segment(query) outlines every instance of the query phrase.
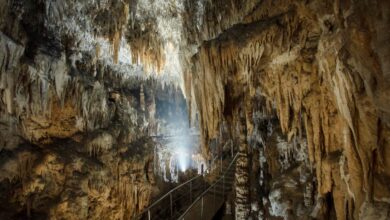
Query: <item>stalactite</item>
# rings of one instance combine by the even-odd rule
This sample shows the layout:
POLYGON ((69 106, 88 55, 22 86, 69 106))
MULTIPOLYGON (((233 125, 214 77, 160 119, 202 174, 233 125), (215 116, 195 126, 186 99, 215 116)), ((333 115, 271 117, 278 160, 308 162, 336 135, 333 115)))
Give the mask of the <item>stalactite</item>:
MULTIPOLYGON (((330 213, 339 219, 352 218, 372 218, 377 213, 386 213, 390 199, 389 180, 389 132, 390 112, 388 64, 388 1, 339 1, 245 0, 113 1, 103 0, 86 2, 68 0, 14 1, 0 0, 0 158, 6 162, 0 164, 0 188, 11 195, 10 199, 0 196, 6 205, 11 204, 16 210, 6 210, 0 206, 0 218, 9 219, 26 209, 28 217, 42 212, 50 218, 74 219, 74 212, 81 218, 89 219, 102 218, 127 219, 132 217, 150 202, 153 180, 145 172, 146 161, 138 160, 148 148, 139 147, 137 141, 159 130, 154 122, 158 103, 150 93, 148 79, 155 77, 163 88, 171 80, 185 92, 192 121, 200 124, 203 147, 199 165, 212 156, 213 149, 207 144, 213 139, 221 140, 221 127, 227 126, 232 139, 238 139, 239 156, 236 176, 237 184, 236 215, 245 218, 255 217, 255 213, 264 218, 275 216, 296 218, 311 215, 316 218, 330 218, 330 213), (263 189, 258 195, 246 185, 251 178, 247 170, 252 157, 260 159, 259 183, 263 189), (250 195, 263 200, 253 202, 254 213, 250 213, 250 195), (246 130, 246 135, 236 127, 238 120, 246 130), (13 216, 2 216, 4 210, 13 216), (142 148, 142 153, 131 151, 142 148), (246 117, 242 121, 236 117, 246 117)), ((157 159, 161 166, 157 174, 163 176, 166 181, 177 181, 177 164, 172 155, 164 155, 168 160, 157 159)))
POLYGON ((118 62, 119 53, 121 40, 121 31, 116 31, 118 32, 115 32, 112 42, 113 46, 113 59, 115 64, 119 63, 118 62))
POLYGON ((20 180, 22 184, 22 187, 25 188, 29 177, 32 172, 33 160, 33 156, 26 152, 19 155, 18 162, 18 167, 19 173, 18 177, 20 180))
POLYGON ((140 106, 142 111, 145 111, 145 96, 144 89, 143 85, 141 85, 140 90, 140 106))
POLYGON ((108 133, 103 133, 101 134, 87 143, 87 147, 88 149, 89 155, 94 157, 98 156, 102 153, 108 151, 112 148, 114 143, 114 139, 112 135, 108 133))
MULTIPOLYGON (((377 77, 376 58, 361 59, 374 51, 369 46, 356 49, 363 42, 368 43, 369 33, 362 34, 359 40, 350 35, 350 30, 358 31, 355 26, 340 26, 334 21, 339 16, 350 16, 350 8, 345 8, 332 17, 325 13, 320 15, 312 12, 309 6, 298 3, 289 9, 290 1, 283 1, 271 7, 271 1, 264 1, 247 17, 243 25, 234 25, 212 40, 204 42, 193 59, 195 68, 192 78, 196 100, 200 113, 203 138, 207 140, 216 137, 219 123, 225 115, 221 115, 228 97, 225 90, 219 91, 219 88, 229 87, 228 91, 241 98, 248 93, 245 85, 250 84, 249 95, 254 87, 253 73, 257 74, 258 87, 267 100, 268 109, 275 108, 283 134, 287 135, 287 139, 292 145, 287 144, 280 152, 285 155, 282 162, 284 169, 288 166, 293 150, 297 148, 296 139, 298 135, 302 140, 302 129, 304 123, 305 138, 307 138, 308 158, 316 173, 317 187, 321 198, 330 192, 334 198, 342 198, 359 195, 364 197, 355 198, 355 207, 360 207, 365 197, 370 198, 373 192, 369 187, 373 180, 369 170, 372 170, 373 150, 377 148, 377 124, 379 116, 372 98, 371 81, 377 77), (324 160, 340 153, 347 158, 349 181, 345 175, 341 175, 333 160, 324 160), (277 21, 280 26, 274 26, 272 21, 277 21), (256 23, 256 28, 246 29, 256 23), (348 192, 341 195, 345 187, 348 192), (236 37, 236 31, 241 37, 236 37), (334 186, 329 186, 332 181, 334 186), (367 64, 363 68, 362 63, 367 64), (228 83, 233 79, 234 83, 228 83)), ((337 206, 335 215, 343 216, 345 211, 337 206)), ((329 3, 323 10, 334 11, 329 3)), ((353 209, 353 216, 357 219, 358 209, 353 209)), ((359 3, 349 7, 361 8, 359 3)), ((354 22, 349 18, 345 22, 354 22)), ((368 19, 363 16, 362 20, 368 19)))

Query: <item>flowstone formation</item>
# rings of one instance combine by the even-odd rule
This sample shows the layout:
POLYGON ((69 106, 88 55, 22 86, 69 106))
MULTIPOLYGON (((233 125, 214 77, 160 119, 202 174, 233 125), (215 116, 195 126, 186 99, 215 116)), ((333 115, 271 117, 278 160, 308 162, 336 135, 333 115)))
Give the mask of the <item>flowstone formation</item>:
POLYGON ((375 216, 382 219, 389 218, 389 140, 389 60, 388 32, 389 22, 389 1, 286 1, 246 1, 245 5, 232 1, 231 14, 238 6, 242 15, 237 21, 225 11, 218 12, 222 18, 220 25, 230 24, 213 37, 204 39, 197 52, 192 58, 193 70, 190 78, 200 116, 200 121, 206 149, 209 140, 217 137, 221 121, 226 120, 241 152, 248 161, 239 163, 236 172, 236 219, 246 219, 250 216, 268 219, 274 216, 294 219, 298 217, 325 219, 371 219, 375 216), (259 176, 249 176, 247 172, 254 169, 259 176), (260 188, 257 182, 251 180, 260 178, 260 188), (267 126, 274 128, 270 132, 267 126), (244 123, 245 129, 240 129, 244 123), (247 140, 243 141, 242 134, 247 140))
POLYGON ((234 191, 227 202, 236 219, 390 219, 390 94, 389 1, 313 0, 112 0, 79 1, 63 0, 0 0, 0 177, 0 219, 132 219, 146 207, 160 190, 157 183, 163 174, 169 182, 177 177, 166 175, 153 137, 173 129, 167 124, 178 107, 189 109, 185 114, 191 127, 199 123, 203 161, 210 161, 227 146, 233 146, 238 155, 234 191), (161 108, 172 109, 170 113, 161 112, 161 108))

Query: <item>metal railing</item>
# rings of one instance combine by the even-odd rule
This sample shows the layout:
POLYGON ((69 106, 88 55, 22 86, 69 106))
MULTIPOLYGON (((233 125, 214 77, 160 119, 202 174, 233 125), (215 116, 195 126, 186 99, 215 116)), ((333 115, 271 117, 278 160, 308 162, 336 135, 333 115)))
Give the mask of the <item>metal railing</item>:
MULTIPOLYGON (((193 182, 204 175, 198 175, 175 187, 155 201, 137 216, 136 219, 144 219, 146 216, 146 219, 151 220, 152 218, 152 209, 169 197, 170 207, 169 205, 168 216, 170 213, 171 219, 174 215, 173 204, 175 202, 173 199, 173 193, 184 187, 189 185, 189 199, 190 205, 180 217, 179 219, 183 219, 190 209, 202 198, 202 211, 203 209, 203 196, 219 183, 223 180, 223 196, 225 193, 225 179, 226 175, 230 170, 236 159, 237 159, 238 153, 233 157, 233 158, 224 173, 223 171, 222 160, 222 155, 221 158, 221 177, 216 181, 209 187, 203 186, 204 191, 200 194, 193 190, 195 189, 196 191, 197 185, 193 182), (193 198, 194 194, 198 197, 194 201, 193 198)), ((214 195, 215 198, 215 192, 214 195)))
POLYGON ((201 219, 203 218, 204 204, 204 197, 208 192, 209 194, 210 190, 214 189, 214 200, 213 205, 215 205, 215 196, 216 188, 217 184, 221 182, 222 180, 222 197, 226 196, 225 195, 225 182, 226 176, 232 167, 238 156, 238 153, 236 153, 236 154, 230 163, 228 167, 219 179, 217 180, 210 186, 199 196, 194 200, 194 201, 179 218, 180 220, 184 220, 186 215, 188 214, 191 209, 195 206, 195 204, 201 201, 201 210, 200 214, 201 219))
POLYGON ((138 218, 141 218, 146 212, 147 214, 147 219, 150 220, 151 220, 151 209, 162 201, 169 196, 170 200, 170 213, 172 217, 173 215, 173 200, 172 196, 173 192, 174 192, 187 185, 188 183, 190 187, 190 199, 192 202, 192 182, 201 177, 203 176, 201 175, 197 175, 199 176, 196 176, 187 181, 172 189, 157 200, 151 204, 151 205, 138 215, 138 218))

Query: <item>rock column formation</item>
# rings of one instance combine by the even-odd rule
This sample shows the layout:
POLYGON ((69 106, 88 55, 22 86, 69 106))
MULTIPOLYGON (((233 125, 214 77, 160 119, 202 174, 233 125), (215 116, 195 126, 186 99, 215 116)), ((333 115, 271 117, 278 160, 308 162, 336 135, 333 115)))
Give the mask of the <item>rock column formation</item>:
POLYGON ((250 212, 250 204, 249 181, 249 165, 248 150, 248 146, 246 138, 246 129, 245 122, 241 122, 237 124, 239 131, 238 156, 236 164, 235 179, 235 189, 236 193, 235 198, 235 219, 248 219, 250 212))

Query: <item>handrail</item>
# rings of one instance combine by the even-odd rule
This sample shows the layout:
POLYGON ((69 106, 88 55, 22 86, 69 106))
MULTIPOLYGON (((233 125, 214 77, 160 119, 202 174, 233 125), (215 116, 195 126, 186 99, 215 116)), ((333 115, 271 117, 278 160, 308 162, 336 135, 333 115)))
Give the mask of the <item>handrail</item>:
POLYGON ((180 219, 184 219, 184 217, 198 201, 212 189, 218 183, 222 180, 230 169, 233 164, 237 158, 239 152, 238 151, 234 157, 226 170, 222 176, 209 187, 200 195, 194 200, 194 201, 187 209, 179 218, 180 219))
POLYGON ((147 212, 153 207, 161 201, 167 197, 173 192, 178 189, 187 184, 202 176, 203 175, 200 175, 196 176, 187 181, 172 189, 157 200, 154 202, 149 206, 142 212, 137 216, 141 216, 147 212))
MULTIPOLYGON (((172 194, 173 192, 190 183, 190 188, 192 188, 192 187, 191 183, 198 178, 204 176, 202 175, 198 175, 177 186, 166 193, 146 208, 139 214, 137 215, 136 219, 142 218, 142 217, 146 212, 148 216, 148 219, 151 219, 151 209, 160 202, 164 199, 170 196, 171 208, 171 215, 172 213, 172 194)), ((186 214, 197 201, 203 196, 213 187, 224 178, 226 174, 230 169, 236 159, 238 155, 238 153, 236 153, 236 154, 230 163, 226 170, 220 178, 216 181, 199 196, 198 196, 185 212, 181 216, 180 218, 186 214)), ((191 201, 192 203, 192 198, 191 201)))

